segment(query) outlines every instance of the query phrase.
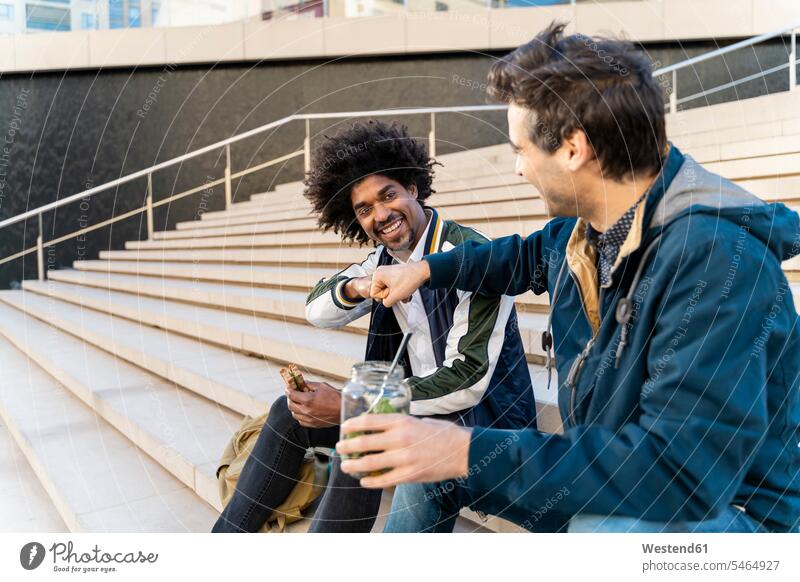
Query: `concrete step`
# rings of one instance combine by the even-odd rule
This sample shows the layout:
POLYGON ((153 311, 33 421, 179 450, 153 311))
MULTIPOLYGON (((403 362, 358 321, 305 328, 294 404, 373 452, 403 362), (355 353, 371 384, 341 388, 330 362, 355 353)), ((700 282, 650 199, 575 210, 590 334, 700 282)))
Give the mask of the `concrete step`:
MULTIPOLYGON (((446 220, 452 220, 463 223, 492 217, 496 219, 527 217, 546 218, 544 201, 537 197, 531 196, 527 199, 495 202, 483 202, 453 206, 436 207, 442 217, 446 220)), ((259 221, 270 215, 268 209, 264 215, 264 210, 256 208, 252 210, 237 211, 236 216, 249 216, 258 217, 259 221)), ((531 187, 529 194, 535 192, 531 187)), ((292 220, 287 217, 286 221, 292 220)))
MULTIPOLYGON (((221 508, 215 472, 221 454, 231 435, 241 423, 241 416, 197 395, 135 367, 94 346, 7 305, 0 305, 0 314, 5 325, 2 333, 41 367, 61 379, 62 384, 89 407, 173 475, 194 491, 201 500, 218 512, 211 512, 213 520, 197 531, 209 531, 221 508)), ((381 531, 391 504, 391 494, 384 498, 375 531, 381 531)), ((472 521, 460 517, 459 531, 471 531, 477 527, 489 531, 472 521)), ((307 520, 288 529, 294 532, 305 531, 309 524, 307 520)))
MULTIPOLYGON (((140 277, 133 275, 105 274, 72 270, 58 270, 49 272, 49 280, 63 282, 87 287, 98 288, 209 306, 225 311, 252 313, 282 320, 286 319, 305 323, 305 303, 307 296, 306 292, 279 289, 183 280, 171 278, 140 277)), ((368 327, 368 318, 361 318, 345 328, 365 334, 368 327)))
MULTIPOLYGON (((100 254, 100 259, 128 261, 157 261, 224 264, 235 263, 253 265, 273 265, 325 267, 335 271, 362 260, 366 255, 365 249, 356 248, 328 248, 276 248, 190 249, 103 251, 100 254)), ((542 228, 547 221, 519 221, 503 223, 490 222, 485 225, 478 225, 478 229, 490 238, 496 238, 517 232, 532 232, 542 228)), ((782 265, 786 271, 797 271, 798 256, 782 265)))
POLYGON ((800 107, 800 95, 796 92, 783 92, 748 99, 744 99, 710 106, 691 109, 667 115, 667 135, 673 138, 686 135, 703 134, 727 129, 754 126, 782 121, 797 121, 796 112, 800 107))
MULTIPOLYGON (((190 339, 185 336, 79 306, 54 297, 18 291, 0 291, 0 301, 31 317, 46 321, 55 328, 72 335, 115 356, 194 392, 242 415, 256 416, 263 413, 283 391, 283 383, 278 372, 279 366, 271 362, 245 355, 239 352, 190 339)), ((309 373, 310 380, 328 380, 309 373)))
MULTIPOLYGON (((0 302, 12 307, 32 318, 46 321, 52 326, 170 382, 181 386, 242 415, 257 416, 263 413, 282 392, 284 384, 279 374, 280 365, 258 358, 251 357, 230 348, 197 341, 179 334, 80 306, 51 296, 19 291, 1 291, 0 302)), ((312 381, 332 381, 331 377, 323 377, 309 372, 305 375, 312 381)))
MULTIPOLYGON (((275 223, 260 223, 257 218, 243 216, 231 220, 241 224, 236 225, 207 227, 202 221, 192 222, 193 227, 161 234, 157 240, 194 238, 240 236, 263 234, 292 234, 291 241, 297 242, 294 233, 303 232, 310 236, 320 232, 316 222, 309 220, 290 221, 275 223)), ((524 217, 525 205, 520 205, 522 210, 505 217, 491 217, 480 211, 473 211, 475 218, 458 220, 461 224, 475 228, 491 237, 495 238, 517 232, 529 233, 541 228, 550 220, 545 215, 524 217)), ((448 219, 452 219, 452 215, 442 208, 441 215, 448 219)), ((327 241, 333 240, 327 237, 327 241)))
MULTIPOLYGON (((235 206, 263 202, 264 200, 269 201, 270 205, 277 211, 294 210, 305 208, 310 208, 309 202, 302 196, 298 198, 293 196, 287 197, 273 190, 271 191, 262 192, 251 195, 249 199, 236 202, 232 205, 235 206)), ((302 185, 302 182, 291 183, 302 185)))
MULTIPOLYGON (((197 264, 124 261, 79 261, 73 264, 76 271, 107 274, 112 273, 121 273, 131 275, 140 275, 149 279, 156 278, 166 278, 194 283, 221 282, 229 286, 244 285, 248 287, 262 287, 277 289, 302 291, 305 297, 319 280, 331 276, 333 272, 326 268, 277 267, 221 264, 197 264)), ((517 308, 524 311, 546 312, 548 304, 547 294, 539 296, 527 293, 516 298, 517 308)), ((50 271, 50 279, 60 280, 71 275, 69 270, 50 271)))
MULTIPOLYGON (((482 188, 489 186, 505 186, 509 187, 524 186, 528 189, 532 188, 524 177, 518 176, 514 171, 508 172, 501 172, 496 169, 488 168, 485 174, 469 176, 440 176, 435 173, 432 187, 435 191, 436 205, 449 205, 448 195, 463 192, 467 192, 471 189, 482 188)), ((303 188, 300 182, 281 185, 286 187, 278 194, 281 198, 285 197, 278 208, 282 209, 294 209, 310 207, 309 202, 302 195, 303 188)), ((249 204, 258 204, 266 202, 274 205, 277 200, 276 192, 267 192, 253 195, 250 199, 249 204)))
POLYGON ((4 423, 0 419, 0 513, 3 517, 0 527, 1 533, 65 533, 69 530, 22 452, 16 444, 4 423))
MULTIPOLYGON (((250 217, 245 216, 234 219, 238 224, 232 225, 214 226, 210 227, 201 221, 197 221, 190 223, 179 223, 186 225, 179 230, 154 233, 154 240, 165 240, 208 237, 251 236, 265 234, 285 235, 293 244, 298 240, 298 236, 322 234, 315 220, 301 220, 273 223, 275 222, 262 223, 255 221, 250 217)), ((522 221, 509 218, 496 220, 486 217, 482 217, 474 220, 460 220, 462 224, 475 227, 486 233, 495 232, 500 234, 489 234, 494 238, 515 232, 524 232, 529 233, 546 224, 547 220, 543 218, 522 221)), ((447 209, 442 209, 443 216, 448 217, 447 209)), ((332 238, 324 238, 329 242, 332 238)))
MULTIPOLYGON (((464 180, 479 179, 485 176, 514 176, 515 164, 515 159, 507 144, 501 144, 501 148, 509 152, 504 154, 487 158, 475 157, 472 161, 455 164, 446 163, 441 157, 436 159, 444 165, 434 167, 434 179, 433 188, 438 192, 443 192, 448 190, 444 183, 464 180)), ((300 181, 281 184, 278 184, 273 192, 254 194, 249 200, 257 201, 265 199, 274 199, 278 197, 286 199, 291 198, 297 201, 303 200, 304 185, 300 181)))
MULTIPOLYGON (((467 180, 452 180, 452 188, 448 191, 442 190, 439 182, 434 182, 435 196, 432 200, 438 209, 447 206, 457 206, 463 204, 471 204, 512 200, 525 200, 539 197, 538 191, 523 178, 517 175, 505 176, 498 176, 493 175, 467 180)), ((257 194, 251 200, 235 204, 227 211, 219 211, 215 216, 222 216, 227 212, 238 210, 270 209, 283 212, 283 208, 275 209, 274 198, 272 191, 264 194, 257 194)), ((290 210, 297 210, 304 209, 311 213, 311 205, 304 199, 293 204, 290 210)))
MULTIPOLYGON (((768 186, 773 189, 757 188, 756 194, 769 195, 769 200, 789 196, 798 197, 796 163, 800 150, 800 134, 772 139, 760 140, 705 147, 691 153, 709 169, 736 181, 745 181, 744 188, 765 180, 779 180, 768 186), (721 152, 723 148, 730 154, 726 159, 721 152), (771 161, 764 165, 765 155, 771 161), (731 159, 735 154, 742 159, 731 159)), ((450 193, 436 194, 432 201, 446 219, 467 223, 489 215, 502 219, 511 216, 541 217, 546 216, 539 193, 527 183, 504 183, 501 177, 484 176, 481 181, 484 187, 478 189, 467 180, 459 180, 450 193)), ((301 229, 314 230, 316 226, 315 217, 308 218, 310 210, 297 210, 290 213, 274 213, 265 202, 249 202, 242 206, 236 205, 230 210, 204 214, 204 220, 178 223, 177 230, 232 227, 251 223, 276 224, 272 232, 296 232, 301 229)), ((180 235, 159 234, 157 238, 167 238, 180 235)))
POLYGON ((0 339, 0 415, 56 507, 62 519, 71 532, 207 532, 217 514, 191 490, 138 448, 4 338, 0 339))
MULTIPOLYGON (((498 219, 503 219, 511 217, 530 216, 543 217, 545 211, 544 203, 541 199, 530 196, 523 205, 516 201, 482 202, 475 204, 466 204, 453 206, 437 207, 440 213, 445 219, 466 223, 491 217, 498 219)), ((199 226, 195 220, 190 223, 182 222, 177 225, 178 229, 187 228, 186 224, 193 224, 195 228, 200 227, 216 227, 258 222, 264 224, 274 223, 280 225, 296 222, 306 224, 310 221, 316 223, 316 217, 309 218, 307 212, 302 211, 296 212, 294 216, 288 217, 280 216, 284 213, 275 214, 266 206, 262 206, 255 209, 239 209, 227 211, 212 218, 201 220, 199 226)), ((531 193, 532 188, 520 188, 531 193)))
MULTIPOLYGON (((249 233, 239 234, 243 229, 239 227, 224 227, 213 229, 217 236, 207 236, 212 229, 185 230, 166 233, 155 240, 143 241, 127 241, 126 250, 150 250, 265 247, 284 248, 315 246, 319 248, 342 246, 341 238, 334 233, 315 230, 304 232, 269 232, 261 235, 254 232, 262 229, 262 224, 254 225, 249 233)), ((443 216, 463 224, 471 224, 485 232, 490 229, 497 234, 492 236, 505 236, 514 232, 505 225, 508 218, 545 223, 550 219, 540 199, 532 197, 513 202, 508 201, 488 204, 466 204, 451 212, 449 208, 439 209, 443 216)), ((782 202, 791 208, 800 209, 800 177, 759 180, 747 180, 748 184, 761 192, 761 197, 768 202, 782 202), (785 188, 775 195, 773 187, 785 188)), ((273 231, 277 228, 267 222, 263 229, 273 231)))
POLYGON ((136 250, 100 251, 99 259, 114 260, 162 261, 233 263, 257 264, 304 265, 315 266, 326 265, 343 267, 364 260, 370 251, 356 247, 322 248, 307 247, 287 248, 256 248, 255 248, 166 250, 136 250))
POLYGON ((0 318, 5 322, 0 333, 19 350, 68 389, 87 406, 216 510, 221 511, 215 472, 221 455, 230 436, 242 422, 240 415, 132 365, 76 337, 72 336, 5 304, 0 306, 0 318))
MULTIPOLYGON (((800 121, 793 128, 786 127, 789 122, 781 122, 771 129, 761 124, 751 127, 742 127, 723 130, 708 137, 707 141, 675 141, 676 145, 702 163, 733 159, 781 154, 799 151, 797 142, 800 137, 800 121)), ((430 201, 437 207, 505 200, 521 200, 539 197, 539 193, 524 178, 512 172, 508 173, 489 172, 485 175, 473 177, 435 178, 433 186, 436 192, 430 201)), ((759 195, 763 193, 788 193, 798 197, 798 189, 791 178, 784 176, 764 191, 752 186, 748 180, 739 184, 759 195)), ((253 196, 253 201, 240 208, 255 208, 266 200, 275 201, 274 197, 265 199, 266 193, 253 196)), ((302 208, 311 208, 303 197, 296 199, 295 204, 302 208)))
MULTIPOLYGON (((222 311, 212 302, 205 305, 189 305, 176 301, 169 301, 100 288, 82 287, 66 282, 50 281, 46 282, 26 281, 23 289, 45 297, 84 306, 115 317, 110 322, 99 318, 91 329, 96 345, 102 347, 110 335, 97 330, 114 329, 120 316, 150 327, 156 325, 170 331, 239 351, 254 353, 279 362, 295 362, 302 367, 339 379, 347 378, 353 364, 363 359, 364 337, 341 330, 327 330, 314 328, 309 325, 222 311), (315 337, 302 344, 302 338, 315 337)), ((163 362, 153 361, 151 355, 141 356, 128 344, 124 348, 135 352, 125 358, 170 379, 181 378, 181 384, 219 402, 223 392, 226 399, 224 403, 235 410, 243 411, 245 406, 258 406, 258 401, 245 398, 211 378, 206 381, 182 370, 172 370, 163 362), (191 378, 190 385, 183 377, 191 378)), ((540 343, 540 336, 546 324, 546 314, 519 313, 520 334, 530 362, 532 378, 540 377, 544 355, 540 343)), ((66 321, 66 331, 86 338, 88 331, 74 322, 66 321)), ((538 380, 536 395, 539 401, 552 403, 544 385, 538 380)), ((174 343, 171 335, 158 341, 148 340, 161 349, 174 343)), ((25 300, 42 314, 44 307, 34 296, 25 300)), ((281 385, 275 369, 271 371, 272 385, 281 385)), ((127 333, 137 332, 136 341, 141 343, 141 329, 134 328, 127 333)), ((11 302, 6 293, 0 293, 0 299, 11 302)), ((230 300, 221 293, 223 303, 230 300)), ((73 309, 72 318, 78 318, 73 309)), ((225 365, 230 366, 230 361, 224 360, 225 365)))
MULTIPOLYGON (((308 223, 308 219, 293 221, 274 221, 265 214, 240 214, 230 220, 239 223, 245 220, 267 226, 270 231, 269 236, 257 237, 250 233, 239 235, 233 235, 228 232, 209 241, 198 242, 193 245, 210 246, 214 245, 230 247, 236 246, 267 245, 284 247, 300 245, 307 244, 317 244, 328 245, 341 243, 341 238, 331 232, 323 233, 315 227, 310 230, 311 237, 305 232, 285 232, 282 226, 294 222, 308 223)), ((442 218, 464 224, 478 224, 525 219, 547 221, 549 218, 543 201, 538 198, 529 198, 523 200, 466 204, 452 207, 437 208, 442 218)), ((161 237, 158 241, 134 241, 127 243, 126 248, 146 248, 155 246, 165 238, 161 237)), ((213 224, 215 228, 226 227, 224 219, 206 223, 195 223, 196 229, 204 229, 206 224, 213 224)))
MULTIPOLYGON (((164 278, 164 277, 202 282, 210 281, 280 289, 299 290, 308 293, 318 281, 333 274, 330 268, 320 267, 306 267, 222 264, 206 263, 156 262, 140 262, 132 260, 90 260, 74 262, 73 266, 75 270, 103 273, 121 273, 164 278)), ((539 311, 538 307, 533 306, 547 305, 546 296, 539 297, 532 294, 526 294, 517 298, 518 305, 524 306, 527 311, 539 311)))
POLYGON ((734 181, 758 178, 776 178, 788 176, 797 176, 800 172, 800 153, 786 153, 766 157, 715 162, 704 165, 707 169, 734 181))
POLYGON ((169 277, 199 281, 220 281, 228 283, 302 290, 309 291, 319 280, 332 275, 330 268, 323 268, 288 266, 278 267, 273 266, 251 265, 162 262, 141 262, 130 260, 90 260, 86 261, 77 261, 72 265, 76 270, 109 273, 123 273, 157 277, 169 277))
MULTIPOLYGON (((181 302, 188 302, 221 310, 256 314, 282 321, 289 320, 305 324, 305 301, 307 296, 305 292, 198 282, 169 278, 160 279, 130 275, 92 273, 83 271, 51 271, 50 280, 77 285, 181 302)), ((520 331, 526 354, 532 362, 543 363, 544 354, 540 348, 540 335, 545 326, 546 313, 527 313, 527 309, 519 314, 520 331)), ((368 329, 368 318, 364 317, 341 329, 366 334, 368 329)), ((531 294, 519 298, 534 297, 546 308, 546 297, 531 294)))
POLYGON ((298 219, 290 221, 273 221, 268 214, 255 215, 257 219, 250 214, 242 216, 235 216, 224 220, 192 221, 180 222, 176 224, 176 230, 182 230, 227 227, 252 224, 256 222, 260 223, 271 228, 266 232, 281 232, 308 231, 317 229, 317 222, 316 218, 303 219, 298 219))
POLYGON ((201 220, 206 221, 216 221, 230 217, 252 214, 260 214, 274 222, 285 220, 292 220, 313 217, 311 213, 311 206, 307 204, 305 208, 298 208, 282 210, 274 208, 272 201, 268 200, 254 201, 250 201, 232 205, 230 209, 226 210, 207 212, 202 215, 201 220))
POLYGON ((800 175, 795 176, 763 177, 762 178, 742 179, 735 181, 738 185, 766 201, 772 201, 781 202, 793 208, 800 206, 800 175))
MULTIPOLYGON (((125 246, 126 250, 149 249, 202 248, 244 248, 256 246, 263 247, 289 248, 294 247, 306 247, 312 244, 317 248, 342 246, 341 237, 332 232, 311 231, 307 232, 272 233, 261 235, 254 234, 213 236, 209 237, 156 239, 139 241, 126 241, 125 246)), ((187 231, 173 231, 181 234, 187 231)))
POLYGON ((364 337, 343 331, 312 328, 308 325, 259 317, 253 314, 226 312, 218 309, 79 286, 53 281, 25 281, 25 290, 48 296, 182 335, 189 338, 246 353, 265 357, 276 362, 293 362, 302 368, 341 379, 347 378, 354 363, 364 359, 364 337))

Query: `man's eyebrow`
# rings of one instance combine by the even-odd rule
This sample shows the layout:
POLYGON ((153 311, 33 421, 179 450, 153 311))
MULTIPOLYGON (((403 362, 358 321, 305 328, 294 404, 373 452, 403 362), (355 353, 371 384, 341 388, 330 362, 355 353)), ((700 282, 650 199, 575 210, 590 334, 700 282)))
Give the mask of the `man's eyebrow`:
MULTIPOLYGON (((385 196, 387 191, 395 186, 392 184, 387 184, 378 191, 377 196, 379 199, 383 199, 385 196)), ((368 204, 362 201, 355 204, 353 207, 354 212, 356 212, 363 207, 368 206, 368 204)))
POLYGON ((509 139, 509 143, 511 147, 514 152, 518 152, 520 149, 514 142, 509 139))
POLYGON ((378 191, 377 195, 380 199, 381 198, 385 197, 387 191, 394 187, 393 184, 387 184, 378 191))

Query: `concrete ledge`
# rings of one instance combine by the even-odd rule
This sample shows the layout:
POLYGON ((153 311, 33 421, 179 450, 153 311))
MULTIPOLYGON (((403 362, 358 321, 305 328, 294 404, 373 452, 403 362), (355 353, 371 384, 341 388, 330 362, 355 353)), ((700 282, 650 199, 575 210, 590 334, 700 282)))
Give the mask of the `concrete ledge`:
POLYGON ((15 72, 122 67, 315 58, 332 58, 351 55, 417 54, 436 52, 502 50, 511 49, 528 40, 552 20, 569 21, 568 32, 579 31, 586 34, 620 34, 641 42, 735 38, 753 36, 800 20, 800 3, 790 0, 625 0, 598 4, 580 3, 575 5, 452 12, 416 12, 357 18, 334 17, 304 20, 251 21, 208 26, 64 32, 24 35, 0 39, 0 71, 15 72))

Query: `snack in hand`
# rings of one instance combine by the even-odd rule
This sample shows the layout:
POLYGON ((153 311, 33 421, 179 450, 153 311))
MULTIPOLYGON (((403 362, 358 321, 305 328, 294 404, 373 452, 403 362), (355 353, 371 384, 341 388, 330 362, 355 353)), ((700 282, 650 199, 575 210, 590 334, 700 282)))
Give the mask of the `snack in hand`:
POLYGON ((297 366, 291 363, 287 368, 281 368, 279 372, 286 383, 290 387, 303 392, 306 392, 310 390, 304 379, 302 374, 297 366))

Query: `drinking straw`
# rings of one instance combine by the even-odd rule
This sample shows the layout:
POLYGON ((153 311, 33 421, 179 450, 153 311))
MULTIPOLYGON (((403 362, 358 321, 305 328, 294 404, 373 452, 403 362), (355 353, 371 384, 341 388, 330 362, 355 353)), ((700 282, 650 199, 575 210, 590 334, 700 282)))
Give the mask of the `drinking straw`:
POLYGON ((394 371, 405 348, 413 332, 409 331, 404 334, 397 352, 384 379, 378 394, 371 404, 366 413, 370 413, 383 396, 389 378, 394 371))

